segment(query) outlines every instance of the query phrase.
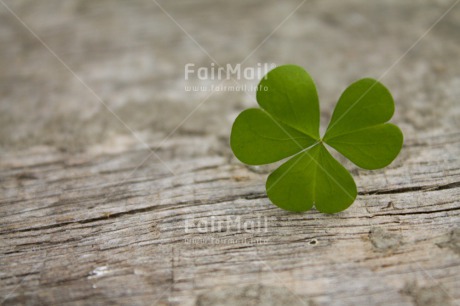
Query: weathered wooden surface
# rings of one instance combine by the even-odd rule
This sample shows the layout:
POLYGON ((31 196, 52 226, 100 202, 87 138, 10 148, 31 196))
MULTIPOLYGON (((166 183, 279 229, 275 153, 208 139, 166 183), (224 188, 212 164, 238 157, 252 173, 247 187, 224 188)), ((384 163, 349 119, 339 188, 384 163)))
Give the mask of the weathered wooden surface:
POLYGON ((241 62, 297 7, 300 1, 162 2, 134 1, 1 1, 0 6, 0 304, 14 304, 239 305, 453 305, 460 304, 460 74, 460 7, 454 7, 409 53, 400 58, 454 2, 450 1, 428 1, 409 3, 398 1, 306 1, 247 60, 246 67, 260 63, 296 63, 306 67, 316 80, 322 103, 322 128, 326 125, 338 95, 348 83, 362 76, 381 77, 395 95, 397 110, 393 121, 403 128, 406 140, 402 153, 390 167, 377 171, 363 171, 346 162, 359 187, 359 198, 348 211, 328 216, 314 211, 302 214, 287 213, 271 205, 265 194, 264 185, 268 171, 274 167, 247 167, 234 159, 227 143, 231 122, 242 109, 255 105, 252 93, 216 92, 195 111, 210 92, 185 92, 184 64, 211 65, 208 56, 169 18, 168 14, 221 64, 241 62), (43 46, 38 37, 71 69, 73 74, 43 46), (6 4, 36 35, 31 34, 2 3, 6 4), (211 228, 211 222, 231 223, 230 228, 211 228), (249 231, 236 228, 238 216, 242 224, 255 226, 249 231), (127 125, 115 118, 102 101, 127 125))

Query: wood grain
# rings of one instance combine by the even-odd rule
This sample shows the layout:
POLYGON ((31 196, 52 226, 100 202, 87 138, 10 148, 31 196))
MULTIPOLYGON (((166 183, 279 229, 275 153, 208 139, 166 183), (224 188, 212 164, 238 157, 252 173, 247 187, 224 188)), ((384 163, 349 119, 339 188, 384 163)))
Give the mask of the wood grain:
MULTIPOLYGON (((272 205, 265 194, 265 178, 277 165, 249 167, 234 159, 227 140, 232 121, 243 108, 254 107, 253 94, 217 92, 205 102, 208 93, 192 93, 183 91, 183 68, 186 61, 208 66, 209 58, 155 4, 144 1, 121 2, 99 1, 4 1, 37 33, 134 133, 125 127, 1 4, 0 141, 0 305, 93 305, 97 304, 136 305, 459 305, 460 299, 460 207, 459 50, 460 8, 455 8, 384 80, 396 97, 395 121, 404 130, 405 144, 399 157, 386 170, 364 171, 337 155, 354 176, 360 194, 352 207, 340 214, 326 215, 313 210, 302 214, 287 213, 272 205)), ((333 111, 334 102, 347 83, 366 74, 378 77, 451 5, 446 1, 412 3, 392 2, 336 1, 307 2, 255 53, 250 65, 258 61, 295 62, 307 67, 317 81, 322 103, 322 129, 333 111)), ((221 3, 215 6, 208 1, 161 4, 202 46, 224 63, 240 61, 264 39, 299 3, 267 1, 221 3), (236 37, 239 43, 229 48, 228 37, 236 37)))
MULTIPOLYGON (((444 303, 460 299, 457 289, 460 275, 458 228, 460 217, 460 161, 460 133, 428 139, 425 146, 405 145, 403 155, 395 165, 386 170, 372 172, 358 171, 356 178, 360 193, 356 202, 349 210, 331 217, 314 211, 304 214, 285 213, 270 204, 263 187, 266 174, 257 173, 225 155, 198 151, 195 158, 173 160, 170 164, 176 175, 169 174, 159 161, 141 166, 134 175, 124 179, 149 150, 138 150, 111 155, 80 156, 48 151, 18 156, 5 156, 2 161, 2 186, 8 187, 8 194, 3 193, 1 208, 2 266, 2 286, 4 293, 19 286, 7 302, 36 302, 37 295, 46 303, 77 302, 81 303, 108 302, 143 304, 152 302, 158 298, 166 303, 191 304, 197 296, 201 304, 227 296, 244 301, 246 292, 255 284, 262 286, 254 298, 264 300, 271 287, 283 288, 284 294, 276 298, 283 300, 294 294, 302 301, 330 304, 339 303, 349 300, 359 304, 409 303, 425 292, 425 286, 441 295, 444 303), (431 160, 418 161, 419 152, 432 156, 431 160), (224 223, 221 229, 211 227, 211 221, 224 223), (250 230, 238 229, 238 217, 242 226, 248 225, 250 230), (229 288, 246 288, 229 292, 229 288), (431 172, 429 181, 425 175, 431 172)), ((191 153, 202 143, 221 145, 220 141, 211 137, 177 138, 169 145, 191 153)), ((165 158, 171 153, 166 150, 159 155, 165 158)))

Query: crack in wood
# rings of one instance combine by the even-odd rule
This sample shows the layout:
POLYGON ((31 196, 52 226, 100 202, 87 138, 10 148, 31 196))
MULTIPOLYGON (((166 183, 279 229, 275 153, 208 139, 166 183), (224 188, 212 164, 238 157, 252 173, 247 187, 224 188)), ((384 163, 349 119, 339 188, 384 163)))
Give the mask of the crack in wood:
POLYGON ((376 195, 393 194, 397 194, 418 191, 427 191, 444 190, 449 189, 456 188, 460 187, 460 182, 454 182, 449 184, 441 185, 418 186, 405 187, 394 189, 387 190, 387 189, 380 189, 363 192, 358 192, 358 195, 376 195))

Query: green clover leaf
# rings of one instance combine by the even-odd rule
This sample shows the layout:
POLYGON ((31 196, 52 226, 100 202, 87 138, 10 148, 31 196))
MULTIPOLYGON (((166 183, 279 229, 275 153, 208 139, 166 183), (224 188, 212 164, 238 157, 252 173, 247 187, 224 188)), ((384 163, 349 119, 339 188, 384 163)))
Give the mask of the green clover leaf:
POLYGON ((233 124, 230 141, 232 150, 237 158, 244 163, 252 165, 259 165, 271 163, 294 156, 269 175, 266 185, 267 195, 274 204, 283 209, 298 212, 309 210, 314 206, 321 212, 332 213, 343 211, 353 203, 357 195, 357 188, 352 176, 329 152, 325 145, 329 145, 358 166, 365 169, 378 169, 389 165, 396 157, 402 148, 403 134, 397 126, 387 122, 394 114, 394 101, 389 91, 378 81, 367 78, 359 80, 348 87, 341 96, 334 111, 329 125, 323 138, 319 134, 319 126, 320 114, 318 97, 313 80, 303 68, 293 65, 284 65, 271 70, 262 80, 258 86, 257 99, 260 108, 247 109, 238 116, 233 124))

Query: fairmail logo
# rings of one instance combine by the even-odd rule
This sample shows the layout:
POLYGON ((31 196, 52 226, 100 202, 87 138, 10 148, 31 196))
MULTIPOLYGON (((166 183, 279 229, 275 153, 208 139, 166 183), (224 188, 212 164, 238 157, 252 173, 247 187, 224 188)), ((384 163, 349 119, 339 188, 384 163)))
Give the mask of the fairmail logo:
POLYGON ((184 70, 185 80, 194 79, 203 80, 259 80, 263 78, 267 78, 267 73, 277 66, 272 63, 258 63, 253 67, 244 67, 240 64, 227 64, 224 66, 220 66, 213 63, 206 67, 206 66, 197 67, 194 63, 187 63, 184 70))
POLYGON ((220 217, 213 216, 196 218, 193 216, 185 220, 185 232, 188 233, 201 233, 199 234, 220 232, 259 233, 268 232, 269 218, 266 216, 259 215, 250 219, 239 216, 233 217, 232 216, 220 217))

